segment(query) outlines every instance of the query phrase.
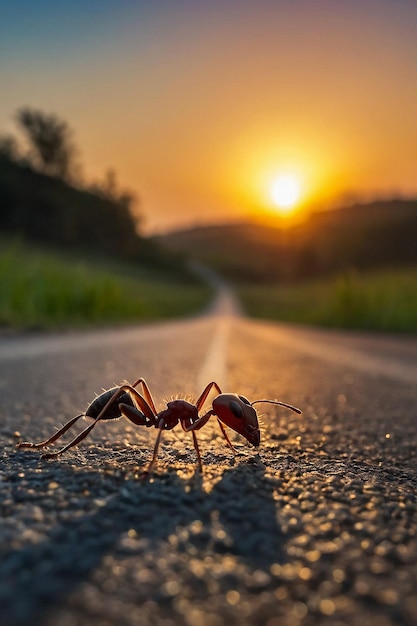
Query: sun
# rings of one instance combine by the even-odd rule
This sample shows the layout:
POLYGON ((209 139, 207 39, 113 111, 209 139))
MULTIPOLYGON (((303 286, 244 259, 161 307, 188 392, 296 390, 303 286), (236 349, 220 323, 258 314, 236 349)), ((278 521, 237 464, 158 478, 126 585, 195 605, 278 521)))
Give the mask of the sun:
POLYGON ((287 215, 293 212, 300 198, 301 192, 301 187, 299 179, 294 174, 282 174, 273 180, 270 189, 270 193, 272 200, 280 213, 283 215, 287 215))

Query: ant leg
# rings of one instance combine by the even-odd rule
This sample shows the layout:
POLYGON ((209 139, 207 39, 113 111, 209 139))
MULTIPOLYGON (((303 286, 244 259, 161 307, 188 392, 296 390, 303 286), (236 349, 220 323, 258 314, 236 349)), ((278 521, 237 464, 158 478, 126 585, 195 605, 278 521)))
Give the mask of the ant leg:
MULTIPOLYGON (((202 428, 208 421, 211 416, 215 415, 214 411, 212 410, 200 417, 194 422, 191 424, 186 425, 182 422, 182 426, 185 431, 194 433, 194 431, 202 428)), ((217 421, 223 435, 226 440, 227 444, 232 450, 236 454, 236 450, 227 434, 226 430, 220 420, 217 417, 217 421)))
MULTIPOLYGON (((195 421, 191 424, 185 424, 185 422, 182 422, 183 429, 187 432, 197 430, 203 427, 208 421, 211 416, 216 414, 211 410, 204 415, 200 417, 195 421)), ((196 402, 196 407, 198 412, 202 408, 210 392, 214 387, 219 394, 223 393, 222 392, 218 384, 214 381, 212 381, 206 386, 196 402)), ((227 434, 225 436, 228 441, 227 434)))
POLYGON ((96 425, 100 420, 96 419, 92 424, 85 429, 75 438, 65 446, 61 449, 56 452, 52 453, 45 453, 41 455, 41 458, 46 459, 56 458, 60 455, 65 452, 72 447, 76 446, 79 443, 85 438, 96 425))
POLYGON ((236 452, 236 450, 233 445, 229 438, 226 430, 220 420, 217 417, 217 421, 223 435, 228 445, 232 450, 235 454, 236 452))
POLYGON ((194 430, 198 430, 202 428, 208 421, 211 416, 215 414, 213 410, 209 410, 205 415, 199 417, 194 422, 190 424, 188 419, 187 422, 183 421, 181 423, 182 426, 185 432, 193 432, 194 430))
POLYGON ((152 469, 156 461, 157 457, 158 450, 160 442, 163 429, 164 428, 159 428, 158 430, 158 434, 155 442, 153 454, 152 458, 146 470, 145 469, 145 474, 149 473, 152 469))
POLYGON ((145 415, 138 409, 129 405, 124 403, 120 403, 118 407, 121 413, 121 415, 137 426, 145 426, 149 427, 154 426, 154 423, 147 419, 145 415))
POLYGON ((149 387, 146 382, 143 378, 139 378, 134 384, 130 386, 134 388, 141 383, 143 394, 147 402, 153 411, 156 416, 157 412, 153 398, 150 390, 149 387))
POLYGON ((198 443, 196 435, 194 431, 190 431, 192 432, 194 447, 197 455, 198 467, 198 468, 201 474, 203 471, 202 461, 198 443))
POLYGON ((42 448, 47 446, 53 443, 58 439, 77 422, 80 418, 85 416, 84 414, 80 414, 70 420, 60 429, 53 435, 48 439, 44 441, 39 443, 23 442, 17 444, 17 448, 42 448))
MULTIPOLYGON (((182 424, 183 428, 186 432, 190 432, 194 433, 194 431, 202 428, 208 421, 211 416, 215 415, 214 411, 212 410, 200 417, 193 423, 188 425, 182 424)), ((236 453, 236 450, 233 445, 229 438, 225 428, 219 419, 217 417, 217 421, 223 435, 226 440, 228 446, 236 453)))
POLYGON ((204 404, 204 403, 206 399, 213 387, 214 387, 220 395, 222 392, 220 388, 216 382, 212 381, 206 387, 201 394, 196 403, 197 410, 200 410, 204 404))
MULTIPOLYGON (((137 406, 152 423, 151 425, 156 425, 156 419, 157 415, 156 411, 138 391, 132 385, 126 384, 122 384, 116 394, 119 395, 123 392, 127 392, 132 398, 137 405, 137 406)), ((114 401, 112 398, 110 402, 114 401)), ((106 405, 105 409, 108 407, 106 405)))

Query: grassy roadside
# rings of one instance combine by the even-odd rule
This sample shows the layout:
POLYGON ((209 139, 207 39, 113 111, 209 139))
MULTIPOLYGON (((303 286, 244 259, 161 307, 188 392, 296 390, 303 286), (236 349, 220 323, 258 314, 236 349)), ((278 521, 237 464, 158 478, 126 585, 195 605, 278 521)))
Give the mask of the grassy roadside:
MULTIPOLYGON (((210 298, 211 289, 196 282, 187 282, 155 272, 121 264, 85 261, 28 246, 18 241, 7 242, 0 239, 0 329, 57 329, 120 324, 180 317, 201 310, 210 298)), ((417 267, 356 274, 352 272, 333 278, 323 279, 297 284, 240 284, 236 290, 246 312, 253 317, 333 327, 417 333, 417 267)))
POLYGON ((53 329, 129 323, 162 319, 186 315, 198 311, 207 303, 211 292, 207 287, 193 281, 185 282, 170 276, 165 278, 159 273, 120 264, 107 268, 103 264, 77 260, 32 247, 17 241, 7 242, 0 239, 0 329, 53 329))
POLYGON ((335 278, 323 279, 295 285, 249 285, 238 287, 237 292, 248 315, 260 318, 333 327, 394 332, 417 333, 417 267, 369 272, 357 274, 353 272, 335 278))

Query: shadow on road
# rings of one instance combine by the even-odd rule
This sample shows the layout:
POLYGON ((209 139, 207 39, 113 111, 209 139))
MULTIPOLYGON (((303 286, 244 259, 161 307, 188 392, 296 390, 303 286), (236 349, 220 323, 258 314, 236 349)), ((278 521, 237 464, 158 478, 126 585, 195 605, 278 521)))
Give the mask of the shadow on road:
MULTIPOLYGON (((128 557, 137 561, 135 567, 140 568, 144 557, 163 548, 171 549, 168 540, 172 535, 177 536, 175 550, 179 553, 192 552, 194 558, 203 559, 208 556, 229 554, 252 569, 269 570, 271 564, 284 561, 284 535, 277 520, 273 491, 277 487, 273 481, 265 477, 262 462, 252 462, 226 471, 210 492, 204 491, 203 480, 198 474, 184 481, 175 472, 154 478, 154 482, 114 477, 109 495, 92 512, 72 505, 65 521, 51 529, 47 538, 39 543, 30 543, 19 549, 6 551, 1 560, 0 569, 0 612, 3 623, 12 626, 27 624, 41 624, 49 609, 61 604, 81 583, 85 582, 108 554, 116 559, 128 557), (129 543, 128 551, 120 538, 133 536, 138 540, 129 543), (180 532, 191 526, 197 527, 193 532, 180 532)), ((72 502, 85 488, 85 484, 100 486, 101 475, 97 472, 80 470, 75 473, 71 492, 72 502)), ((50 495, 32 495, 32 502, 42 508, 50 495)), ((42 470, 53 479, 57 468, 46 467, 42 470)), ((29 469, 25 473, 26 480, 32 480, 29 469)), ((62 500, 57 499, 57 506, 62 506, 62 500)))

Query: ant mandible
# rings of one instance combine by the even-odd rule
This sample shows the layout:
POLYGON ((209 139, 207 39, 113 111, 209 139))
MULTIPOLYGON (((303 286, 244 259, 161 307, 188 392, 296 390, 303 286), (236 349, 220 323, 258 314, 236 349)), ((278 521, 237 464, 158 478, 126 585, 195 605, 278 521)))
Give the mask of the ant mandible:
POLYGON ((202 462, 196 432, 206 424, 211 416, 215 416, 229 447, 235 451, 225 429, 224 424, 242 436, 256 448, 260 443, 260 434, 257 411, 252 406, 257 403, 268 403, 282 406, 300 414, 300 409, 281 401, 264 399, 251 402, 244 396, 232 393, 223 393, 216 382, 210 382, 202 392, 195 404, 179 399, 168 401, 166 409, 157 412, 153 398, 147 383, 143 378, 139 378, 133 385, 126 383, 105 391, 94 399, 85 412, 78 415, 70 420, 51 437, 41 443, 23 442, 18 444, 17 448, 43 448, 55 442, 82 417, 88 417, 95 420, 65 446, 56 452, 42 454, 41 458, 50 459, 55 458, 81 442, 100 421, 124 417, 137 426, 154 427, 158 429, 152 457, 146 472, 150 472, 156 461, 161 437, 163 430, 171 430, 180 423, 184 431, 191 432, 200 472, 202 472, 202 462), (219 394, 213 399, 212 408, 200 417, 199 413, 213 387, 219 394), (142 394, 135 388, 141 385, 142 394))

